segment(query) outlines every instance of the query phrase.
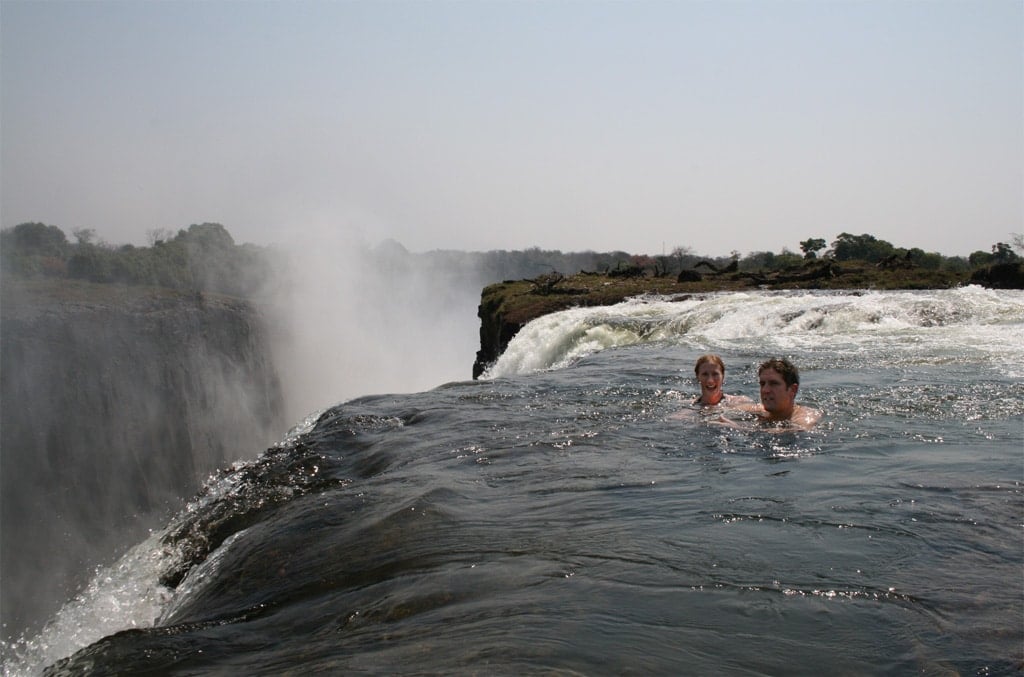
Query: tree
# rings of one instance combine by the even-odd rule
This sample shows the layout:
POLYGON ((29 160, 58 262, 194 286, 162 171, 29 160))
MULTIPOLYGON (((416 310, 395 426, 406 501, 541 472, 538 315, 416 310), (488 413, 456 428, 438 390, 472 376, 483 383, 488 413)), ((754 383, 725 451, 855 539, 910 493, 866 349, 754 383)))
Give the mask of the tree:
POLYGON ((937 253, 928 253, 919 248, 915 247, 908 250, 905 254, 905 260, 921 268, 931 270, 938 270, 942 267, 943 261, 943 257, 937 253))
POLYGON ((174 236, 174 232, 172 230, 164 228, 156 228, 147 231, 147 238, 150 245, 153 246, 160 245, 171 240, 174 236))
POLYGON ((0 232, 0 255, 2 259, 4 271, 28 277, 40 275, 61 277, 67 272, 64 261, 70 246, 63 231, 57 227, 34 222, 20 224, 0 232))
POLYGON ((116 252, 90 245, 82 247, 68 260, 67 268, 68 274, 71 278, 80 279, 98 283, 107 283, 116 281, 114 275, 116 252))
POLYGON ((742 259, 742 266, 743 270, 748 271, 769 270, 774 268, 776 255, 772 252, 768 251, 752 252, 742 259))
POLYGON ((59 256, 64 254, 68 244, 65 234, 59 227, 36 222, 18 224, 10 230, 10 240, 9 245, 23 255, 59 256))
POLYGON ((88 245, 93 243, 96 237, 96 233, 95 229, 89 228, 72 229, 72 233, 76 238, 78 245, 88 245))
POLYGON ((776 268, 786 268, 799 267, 803 258, 785 247, 784 247, 775 260, 775 264, 776 268))
POLYGON ((976 250, 970 254, 968 258, 969 264, 973 267, 978 267, 986 265, 990 263, 993 255, 991 253, 980 250, 976 250))
POLYGON ((675 260, 676 264, 676 270, 681 271, 692 267, 699 259, 694 253, 692 247, 678 246, 672 250, 671 255, 675 260))
POLYGON ((857 236, 844 232, 839 235, 832 245, 834 259, 839 261, 850 260, 861 260, 873 263, 879 262, 895 253, 895 249, 892 244, 868 234, 864 234, 857 236))
POLYGON ((992 246, 992 251, 993 255, 992 260, 993 263, 1002 263, 1013 262, 1019 259, 1019 256, 1015 253, 1010 244, 999 242, 992 246))
POLYGON ((218 223, 191 224, 187 231, 183 230, 179 232, 177 237, 202 248, 218 248, 223 249, 231 247, 235 244, 233 239, 224 226, 218 223))
POLYGON ((817 251, 824 249, 827 245, 826 241, 821 238, 811 238, 804 241, 800 242, 800 248, 804 253, 804 259, 813 259, 817 258, 817 251))
POLYGON ((190 287, 198 291, 203 290, 239 295, 236 283, 241 274, 236 257, 233 238, 221 224, 215 223, 191 224, 187 230, 180 230, 173 243, 183 245, 186 253, 186 267, 191 280, 190 287))

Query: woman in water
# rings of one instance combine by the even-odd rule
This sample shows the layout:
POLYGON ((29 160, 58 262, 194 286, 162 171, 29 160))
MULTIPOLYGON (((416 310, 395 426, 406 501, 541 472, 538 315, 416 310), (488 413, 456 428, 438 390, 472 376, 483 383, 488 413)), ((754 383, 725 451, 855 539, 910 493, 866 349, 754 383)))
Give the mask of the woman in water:
POLYGON ((694 371, 701 390, 701 395, 694 401, 693 405, 702 407, 719 405, 724 406, 733 406, 753 402, 748 397, 737 395, 727 395, 722 392, 725 378, 725 365, 720 356, 713 354, 705 354, 698 358, 695 364, 694 371))

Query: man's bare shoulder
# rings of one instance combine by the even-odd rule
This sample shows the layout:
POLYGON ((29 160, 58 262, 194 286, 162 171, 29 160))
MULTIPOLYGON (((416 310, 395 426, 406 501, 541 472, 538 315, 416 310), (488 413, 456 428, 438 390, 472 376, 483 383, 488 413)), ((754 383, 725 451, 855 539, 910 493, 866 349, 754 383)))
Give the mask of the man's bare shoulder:
POLYGON ((822 417, 822 412, 814 408, 801 405, 797 405, 789 421, 793 426, 805 429, 809 429, 813 427, 819 422, 822 417))

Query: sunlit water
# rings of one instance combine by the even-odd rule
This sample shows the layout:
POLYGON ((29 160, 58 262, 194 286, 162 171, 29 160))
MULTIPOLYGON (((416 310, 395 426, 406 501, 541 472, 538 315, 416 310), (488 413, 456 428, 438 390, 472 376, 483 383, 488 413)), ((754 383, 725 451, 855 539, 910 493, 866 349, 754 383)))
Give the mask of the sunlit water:
POLYGON ((420 394, 362 398, 328 410, 273 451, 210 482, 209 492, 159 534, 105 572, 40 635, 5 648, 5 672, 69 674, 161 673, 294 674, 313 672, 532 674, 1017 674, 1024 655, 1024 294, 970 288, 946 292, 865 294, 734 294, 674 301, 659 299, 550 315, 525 328, 484 381, 449 384, 420 394), (697 392, 691 365, 707 350, 721 353, 728 365, 726 391, 756 398, 755 365, 770 354, 788 355, 803 368, 800 400, 825 411, 816 431, 774 433, 723 428, 700 415, 678 418, 697 392), (187 574, 175 589, 157 582, 171 569, 187 574), (208 552, 198 565, 184 564, 183 553, 208 552))

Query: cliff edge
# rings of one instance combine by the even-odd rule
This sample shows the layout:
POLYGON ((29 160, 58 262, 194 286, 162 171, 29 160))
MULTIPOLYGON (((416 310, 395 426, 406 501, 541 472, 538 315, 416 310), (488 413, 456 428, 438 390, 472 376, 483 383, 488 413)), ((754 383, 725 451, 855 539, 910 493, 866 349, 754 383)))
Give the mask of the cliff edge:
POLYGON ((59 280, 4 279, 0 301, 0 370, 3 376, 0 392, 0 497, 2 537, 2 610, 4 634, 13 637, 47 619, 90 578, 93 569, 142 539, 196 492, 209 474, 235 460, 253 457, 283 436, 282 396, 260 315, 246 302, 230 297, 153 288, 59 280))
POLYGON ((1024 263, 1018 262, 991 265, 966 273, 908 267, 888 267, 857 261, 836 262, 830 259, 815 259, 798 268, 771 272, 711 271, 684 270, 676 277, 650 277, 618 270, 609 274, 581 273, 567 277, 557 274, 547 274, 531 280, 506 281, 487 286, 482 291, 478 314, 480 321, 480 347, 471 372, 476 380, 498 359, 518 331, 530 321, 547 314, 570 308, 616 304, 629 298, 647 294, 686 297, 696 294, 749 290, 828 289, 840 290, 871 289, 941 289, 971 284, 1000 289, 1024 289, 1024 263))

